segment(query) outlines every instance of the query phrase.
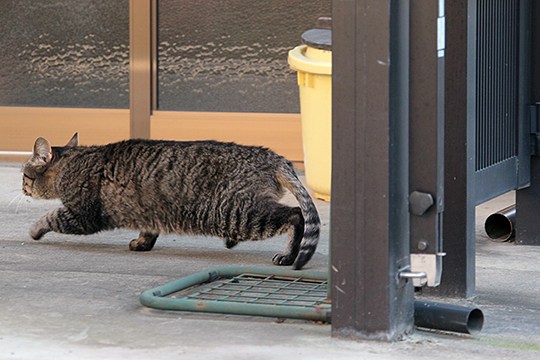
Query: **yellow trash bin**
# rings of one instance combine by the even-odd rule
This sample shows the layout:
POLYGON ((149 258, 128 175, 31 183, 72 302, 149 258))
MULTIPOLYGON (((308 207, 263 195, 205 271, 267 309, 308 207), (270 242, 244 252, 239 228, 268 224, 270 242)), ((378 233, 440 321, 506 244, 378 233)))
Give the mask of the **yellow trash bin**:
POLYGON ((297 72, 300 99, 300 103, 304 157, 305 174, 308 187, 313 191, 314 197, 328 201, 330 200, 331 178, 331 142, 332 102, 331 98, 332 72, 331 29, 313 29, 307 31, 302 35, 303 45, 298 46, 289 52, 288 61, 291 68, 297 72))

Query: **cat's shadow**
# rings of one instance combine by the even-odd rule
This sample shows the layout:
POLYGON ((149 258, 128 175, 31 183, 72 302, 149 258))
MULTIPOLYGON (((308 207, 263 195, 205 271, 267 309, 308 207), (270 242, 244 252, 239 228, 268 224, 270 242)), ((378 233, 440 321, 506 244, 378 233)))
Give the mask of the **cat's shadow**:
POLYGON ((71 251, 81 253, 100 253, 104 255, 119 256, 132 256, 137 259, 146 258, 178 258, 199 259, 202 261, 210 261, 231 259, 232 260, 240 258, 251 259, 258 262, 257 259, 264 259, 271 258, 274 252, 270 251, 255 251, 252 249, 225 249, 216 248, 185 246, 187 247, 177 246, 157 245, 152 251, 133 251, 129 250, 128 241, 124 244, 66 241, 40 241, 33 244, 62 251, 71 251))

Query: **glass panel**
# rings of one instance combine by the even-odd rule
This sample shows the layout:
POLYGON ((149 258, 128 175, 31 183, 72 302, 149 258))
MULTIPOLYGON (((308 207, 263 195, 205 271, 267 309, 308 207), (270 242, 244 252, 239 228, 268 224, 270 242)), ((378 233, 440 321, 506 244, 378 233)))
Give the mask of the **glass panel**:
POLYGON ((23 106, 41 106, 123 108, 129 108, 129 0, 88 0, 68 1, 0 0, 0 83, 0 105, 23 106))
POLYGON ((158 22, 158 108, 162 110, 299 113, 298 92, 296 81, 296 73, 288 68, 287 51, 300 44, 300 37, 303 32, 313 27, 318 17, 331 14, 331 0, 160 0, 158 22))

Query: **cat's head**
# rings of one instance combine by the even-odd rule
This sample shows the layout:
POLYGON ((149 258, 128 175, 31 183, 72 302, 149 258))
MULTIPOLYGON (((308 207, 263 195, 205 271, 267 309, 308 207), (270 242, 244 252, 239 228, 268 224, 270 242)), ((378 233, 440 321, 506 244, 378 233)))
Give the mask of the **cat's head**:
POLYGON ((51 199, 58 198, 55 184, 58 173, 58 169, 55 165, 60 157, 60 154, 68 147, 78 146, 78 134, 76 133, 68 143, 63 147, 52 147, 46 139, 39 137, 34 144, 32 157, 24 164, 22 169, 23 175, 23 180, 22 189, 24 194, 33 198, 40 199, 51 199))

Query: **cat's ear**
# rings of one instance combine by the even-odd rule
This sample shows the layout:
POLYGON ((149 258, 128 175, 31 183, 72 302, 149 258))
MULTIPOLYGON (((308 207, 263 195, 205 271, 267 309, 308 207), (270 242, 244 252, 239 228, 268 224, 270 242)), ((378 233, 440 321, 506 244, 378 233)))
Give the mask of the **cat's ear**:
POLYGON ((71 147, 78 146, 79 144, 78 137, 78 133, 75 133, 73 136, 65 146, 66 147, 71 147))
POLYGON ((44 164, 46 164, 50 162, 52 158, 52 149, 50 143, 45 139, 41 137, 40 137, 35 141, 33 154, 36 159, 44 164))

